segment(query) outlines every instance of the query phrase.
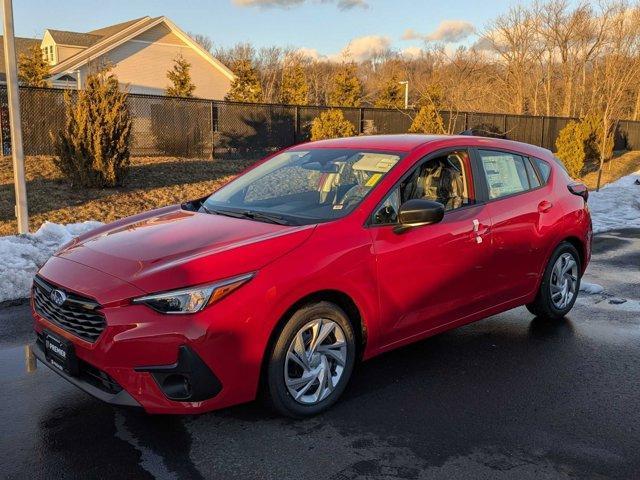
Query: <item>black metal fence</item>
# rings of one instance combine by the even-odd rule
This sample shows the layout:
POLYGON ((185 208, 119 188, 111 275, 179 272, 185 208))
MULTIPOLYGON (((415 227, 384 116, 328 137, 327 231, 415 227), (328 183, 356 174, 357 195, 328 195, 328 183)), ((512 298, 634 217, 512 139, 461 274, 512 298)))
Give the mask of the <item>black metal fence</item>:
MULTIPOLYGON (((312 120, 329 107, 268 104, 249 104, 212 100, 131 94, 129 100, 133 123, 132 154, 136 156, 172 156, 194 158, 256 158, 273 151, 310 139, 310 131, 312 120)), ((501 132, 507 138, 540 146, 553 150, 558 133, 572 118, 465 112, 441 112, 445 125, 450 125, 452 133, 477 128, 501 132)), ((24 149, 26 155, 52 155, 54 151, 53 139, 64 125, 64 90, 57 89, 21 87, 20 92, 24 149)), ((341 108, 346 119, 353 123, 358 134, 407 133, 416 111, 369 108, 341 108)), ((620 121, 617 126, 615 150, 640 149, 640 122, 620 121)), ((6 86, 0 88, 0 144, 5 155, 10 154, 10 144, 6 86)))

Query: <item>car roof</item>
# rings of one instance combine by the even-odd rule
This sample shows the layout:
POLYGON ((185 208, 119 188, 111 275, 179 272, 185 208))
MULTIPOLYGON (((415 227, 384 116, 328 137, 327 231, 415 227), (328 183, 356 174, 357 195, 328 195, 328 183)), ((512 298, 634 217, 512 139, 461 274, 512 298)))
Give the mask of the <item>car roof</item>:
POLYGON ((470 146, 480 148, 496 148, 515 151, 526 155, 548 157, 553 156, 549 150, 530 144, 497 138, 463 135, 433 135, 411 134, 398 134, 396 135, 380 135, 358 136, 324 140, 298 145, 296 149, 303 149, 312 146, 316 148, 335 148, 383 150, 408 152, 428 144, 434 144, 434 147, 463 146, 470 146))
POLYGON ((447 138, 447 136, 437 135, 402 134, 396 135, 369 135, 339 138, 311 142, 304 144, 307 146, 313 145, 314 148, 328 148, 369 149, 399 151, 410 151, 417 147, 434 140, 442 138, 447 138))

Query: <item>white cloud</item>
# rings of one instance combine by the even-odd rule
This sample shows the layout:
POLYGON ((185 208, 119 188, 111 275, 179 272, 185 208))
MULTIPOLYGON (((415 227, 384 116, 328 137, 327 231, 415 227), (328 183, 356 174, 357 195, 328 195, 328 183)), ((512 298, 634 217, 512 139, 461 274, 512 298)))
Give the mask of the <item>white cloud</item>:
MULTIPOLYGON (((301 5, 308 2, 308 0, 233 0, 233 3, 239 6, 244 7, 278 8, 289 8, 301 5)), ((368 8, 368 3, 364 0, 318 0, 322 3, 335 3, 340 10, 347 10, 358 7, 361 8, 368 8)))
POLYGON ((433 32, 426 34, 421 34, 412 29, 406 29, 401 39, 408 40, 414 40, 419 39, 427 41, 436 41, 446 43, 455 43, 463 40, 475 33, 475 27, 470 22, 461 20, 443 20, 433 32))
POLYGON ((304 47, 297 49, 297 53, 303 57, 306 58, 313 60, 318 60, 324 58, 324 55, 321 55, 317 49, 311 48, 304 47))
POLYGON ((420 34, 413 29, 408 28, 410 29, 406 29, 402 37, 403 40, 409 40, 424 39, 424 36, 420 34))
POLYGON ((344 60, 360 62, 369 60, 375 57, 389 52, 391 42, 389 37, 372 35, 355 38, 338 54, 328 56, 332 60, 339 61, 344 60))
POLYGON ((423 51, 424 50, 419 47, 415 46, 411 46, 401 50, 400 54, 405 57, 408 58, 415 59, 419 58, 423 55, 423 51))
POLYGON ((495 50, 495 46, 493 42, 486 37, 482 37, 476 41, 473 45, 474 48, 480 51, 493 51, 495 50))
POLYGON ((337 3, 338 8, 341 10, 348 10, 355 7, 364 8, 369 8, 368 3, 364 0, 339 0, 337 3))

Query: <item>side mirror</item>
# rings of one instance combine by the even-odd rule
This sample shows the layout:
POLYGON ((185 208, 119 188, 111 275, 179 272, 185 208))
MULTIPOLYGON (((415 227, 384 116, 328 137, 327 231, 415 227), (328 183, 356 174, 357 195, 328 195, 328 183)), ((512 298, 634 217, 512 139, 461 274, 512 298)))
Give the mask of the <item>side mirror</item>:
POLYGON ((394 233, 402 233, 412 228, 440 222, 443 218, 445 209, 442 203, 421 199, 413 199, 401 204, 398 216, 399 225, 394 228, 394 233))

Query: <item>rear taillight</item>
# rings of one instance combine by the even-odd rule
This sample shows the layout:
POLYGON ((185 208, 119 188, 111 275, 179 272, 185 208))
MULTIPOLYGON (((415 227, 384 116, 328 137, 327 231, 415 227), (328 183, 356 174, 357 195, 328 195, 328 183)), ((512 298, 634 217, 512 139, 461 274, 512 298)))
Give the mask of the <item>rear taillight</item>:
POLYGON ((585 203, 588 199, 589 194, 588 189, 584 184, 575 182, 577 183, 568 184, 568 189, 572 194, 577 195, 582 197, 585 201, 585 203))

